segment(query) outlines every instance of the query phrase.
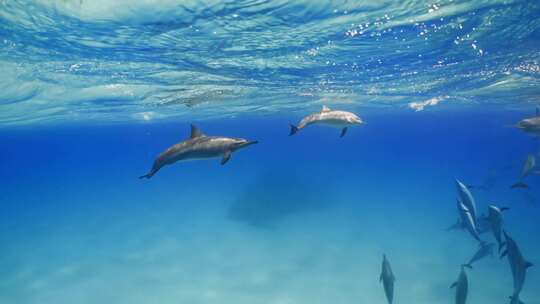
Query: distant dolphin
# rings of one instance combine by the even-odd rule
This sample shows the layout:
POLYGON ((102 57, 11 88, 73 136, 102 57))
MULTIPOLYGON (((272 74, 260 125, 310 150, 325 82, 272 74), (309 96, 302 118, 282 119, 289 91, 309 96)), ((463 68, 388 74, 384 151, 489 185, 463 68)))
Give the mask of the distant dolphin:
POLYGON ((342 129, 340 137, 343 137, 346 133, 349 126, 358 125, 364 123, 360 117, 353 113, 345 111, 332 110, 326 106, 323 106, 320 112, 311 114, 302 119, 297 126, 291 124, 290 127, 291 127, 289 136, 293 135, 302 129, 309 125, 314 124, 321 124, 330 126, 340 128, 342 129))
POLYGON ((457 179, 455 180, 456 184, 456 187, 461 201, 469 211, 471 213, 473 221, 476 223, 478 214, 477 215, 477 211, 476 204, 474 198, 468 188, 462 182, 457 179))
POLYGON ((473 217, 471 213, 465 205, 459 200, 457 200, 457 207, 459 215, 460 215, 461 221, 465 226, 466 228, 473 237, 482 244, 483 242, 480 238, 473 217))
POLYGON ((540 110, 537 106, 536 109, 536 114, 534 117, 523 119, 517 123, 516 127, 522 130, 527 133, 538 136, 539 134, 540 136, 540 110))
POLYGON ((391 268, 391 266, 385 255, 383 255, 382 270, 381 268, 380 280, 383 284, 384 289, 387 300, 389 304, 392 304, 393 300, 394 292, 394 286, 395 278, 391 268))
POLYGON ((500 253, 504 244, 502 237, 503 221, 503 217, 502 213, 510 208, 504 207, 500 208, 491 204, 488 208, 489 212, 488 218, 490 223, 493 234, 498 244, 498 250, 500 253))
POLYGON ((469 263, 462 265, 471 269, 473 269, 472 264, 477 261, 489 255, 493 257, 493 250, 494 244, 492 243, 482 243, 476 253, 475 253, 468 262, 469 263))
POLYGON ((510 186, 511 189, 529 189, 529 186, 525 183, 521 182, 517 182, 519 183, 516 183, 510 186))
POLYGON ((503 231, 506 241, 507 246, 501 257, 507 256, 510 267, 512 272, 514 287, 513 295, 510 297, 511 301, 510 304, 523 304, 519 298, 519 295, 523 287, 526 275, 526 272, 529 267, 533 266, 533 264, 525 260, 522 254, 515 241, 504 231, 503 231))
POLYGON ((189 139, 178 143, 170 147, 159 155, 156 159, 150 172, 139 178, 150 178, 165 165, 173 164, 178 161, 187 160, 212 158, 217 157, 222 157, 221 164, 225 164, 231 157, 231 153, 237 150, 257 143, 257 141, 249 141, 245 139, 213 136, 205 136, 195 125, 191 125, 191 135, 189 139))
POLYGON ((522 167, 522 170, 520 176, 520 181, 517 183, 512 185, 511 188, 529 188, 527 187, 529 186, 524 183, 523 184, 523 179, 528 176, 531 171, 535 168, 536 164, 535 156, 530 154, 525 161, 522 167))
POLYGON ((461 270, 461 271, 459 275, 458 280, 451 285, 451 288, 456 288, 455 297, 455 303, 458 304, 465 304, 467 299, 468 291, 468 279, 465 271, 463 266, 462 265, 461 270))

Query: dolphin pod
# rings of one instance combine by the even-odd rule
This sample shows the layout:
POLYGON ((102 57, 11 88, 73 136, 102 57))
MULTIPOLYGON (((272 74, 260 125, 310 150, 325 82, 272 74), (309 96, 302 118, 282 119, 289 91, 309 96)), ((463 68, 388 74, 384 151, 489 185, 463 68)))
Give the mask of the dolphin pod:
POLYGON ((289 136, 296 134, 299 131, 310 125, 317 124, 329 126, 339 128, 341 128, 341 132, 340 137, 344 136, 350 126, 359 125, 364 123, 360 117, 353 113, 345 111, 332 110, 326 106, 323 106, 320 112, 311 114, 303 118, 297 126, 291 124, 289 136))
MULTIPOLYGON (((480 237, 480 233, 490 231, 497 242, 499 253, 504 249, 501 258, 506 256, 511 270, 514 286, 510 304, 523 304, 519 297, 524 285, 527 269, 534 265, 525 259, 516 243, 503 228, 503 212, 510 208, 489 205, 487 215, 478 216, 476 203, 472 194, 465 184, 456 178, 455 182, 458 195, 457 204, 458 222, 448 229, 466 229, 479 243, 479 248, 467 263, 461 265, 461 269, 458 279, 450 286, 455 289, 455 304, 466 304, 469 289, 466 268, 473 269, 472 264, 485 257, 493 254, 494 244, 483 241, 480 237)), ((189 138, 170 147, 163 152, 156 158, 150 171, 139 178, 150 178, 158 172, 162 167, 181 161, 221 157, 221 165, 225 164, 230 158, 232 153, 257 142, 241 138, 210 136, 203 134, 195 125, 191 125, 191 134, 189 138)), ((320 113, 314 113, 301 120, 298 126, 291 125, 291 131, 289 135, 293 135, 307 126, 313 124, 329 125, 342 128, 340 138, 345 135, 349 126, 362 124, 364 122, 358 116, 353 113, 342 111, 333 111, 324 105, 320 113)), ((388 303, 392 304, 394 299, 394 288, 395 278, 390 263, 384 254, 379 281, 383 284, 385 295, 388 303)), ((527 131, 534 130, 540 137, 540 114, 538 108, 536 117, 522 120, 517 126, 527 131)), ((536 166, 534 156, 529 155, 523 166, 520 178, 522 181, 536 166)), ((520 182, 516 187, 529 187, 525 184, 520 182)))
POLYGON ((251 141, 241 138, 237 138, 213 136, 208 136, 202 133, 195 125, 191 125, 191 134, 189 138, 170 147, 160 154, 155 160, 150 172, 139 177, 149 179, 155 174, 164 166, 172 164, 176 162, 196 159, 200 159, 222 157, 221 164, 225 164, 230 159, 232 152, 256 143, 258 141, 251 141))

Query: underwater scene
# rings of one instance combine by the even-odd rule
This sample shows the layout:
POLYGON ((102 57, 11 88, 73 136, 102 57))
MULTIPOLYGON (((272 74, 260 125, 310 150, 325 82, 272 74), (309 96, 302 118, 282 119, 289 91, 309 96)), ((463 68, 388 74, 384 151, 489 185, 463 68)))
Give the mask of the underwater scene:
POLYGON ((325 1, 241 0, 237 1, 149 0, 2 0, 0 8, 0 304, 308 304, 412 304, 454 303, 459 304, 540 304, 540 81, 540 2, 513 0, 407 0, 325 1))

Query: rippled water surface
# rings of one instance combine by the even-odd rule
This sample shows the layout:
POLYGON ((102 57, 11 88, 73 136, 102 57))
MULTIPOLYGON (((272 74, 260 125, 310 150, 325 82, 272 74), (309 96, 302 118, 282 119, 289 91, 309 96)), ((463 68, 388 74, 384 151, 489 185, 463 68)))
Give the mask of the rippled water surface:
POLYGON ((421 110, 425 105, 500 104, 514 106, 538 101, 540 24, 540 4, 536 1, 487 0, 475 1, 226 1, 105 1, 100 0, 30 1, 5 0, 0 3, 0 65, 3 71, 0 83, 0 123, 5 124, 26 124, 36 122, 105 120, 109 121, 146 120, 188 116, 209 117, 233 116, 242 113, 263 113, 302 109, 312 104, 326 102, 348 106, 409 106, 421 110))

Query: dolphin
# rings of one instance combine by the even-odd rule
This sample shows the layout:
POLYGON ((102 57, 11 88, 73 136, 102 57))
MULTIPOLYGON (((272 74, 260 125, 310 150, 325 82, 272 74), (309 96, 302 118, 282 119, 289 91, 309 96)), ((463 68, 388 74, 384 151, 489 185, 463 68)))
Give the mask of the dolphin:
POLYGON ((467 209, 468 209, 472 216, 472 218, 476 225, 477 217, 477 211, 476 204, 474 198, 468 188, 460 181, 456 179, 457 180, 455 180, 458 193, 461 200, 461 201, 467 209))
POLYGON ((256 143, 258 141, 251 141, 241 138, 236 138, 213 136, 208 136, 202 133, 199 128, 192 124, 191 127, 191 137, 170 147, 160 154, 155 160, 150 172, 138 178, 150 178, 164 166, 172 164, 178 161, 212 158, 217 157, 222 157, 221 164, 225 164, 230 159, 232 152, 256 143))
POLYGON ((528 118, 523 119, 516 124, 517 128, 522 130, 527 133, 538 136, 539 134, 540 136, 540 111, 539 107, 536 107, 536 114, 534 117, 528 118))
POLYGON ((482 244, 483 243, 485 243, 480 239, 476 226, 475 221, 474 221, 471 213, 465 205, 459 200, 457 200, 457 208, 462 222, 473 237, 482 244))
POLYGON ((530 172, 534 169, 536 165, 535 156, 531 154, 529 154, 522 167, 522 170, 520 176, 520 181, 515 184, 512 185, 511 188, 528 188, 528 185, 523 182, 523 179, 528 176, 530 172))
POLYGON ((455 303, 458 304, 465 304, 467 299, 468 291, 468 279, 465 271, 463 266, 462 265, 461 270, 461 271, 459 275, 458 280, 452 284, 450 288, 456 288, 455 297, 455 303))
POLYGON ((392 304, 393 300, 394 292, 394 286, 395 278, 391 268, 391 266, 385 255, 383 255, 382 269, 381 271, 380 278, 380 282, 382 282, 387 300, 389 304, 392 304))
POLYGON ((476 253, 472 256, 468 263, 463 265, 465 267, 472 269, 472 264, 477 261, 489 255, 493 257, 493 250, 494 244, 492 243, 482 243, 484 244, 480 244, 480 246, 476 253))
MULTIPOLYGON (((482 234, 490 231, 491 227, 488 216, 484 215, 481 215, 477 220, 476 226, 478 234, 482 234)), ((458 218, 456 222, 447 228, 446 231, 465 229, 467 228, 465 223, 461 222, 461 218, 458 218)))
POLYGON ((343 137, 346 133, 349 126, 359 125, 364 123, 360 117, 353 113, 345 111, 333 110, 326 106, 323 106, 320 112, 311 114, 302 119, 297 126, 290 124, 290 132, 289 136, 296 134, 300 130, 311 124, 321 124, 339 128, 342 128, 341 132, 340 137, 343 137))
POLYGON ((502 238, 502 231, 503 221, 502 212, 510 209, 505 207, 500 208, 491 204, 488 208, 489 212, 488 219, 494 236, 498 244, 498 248, 499 253, 500 253, 504 245, 502 238))
POLYGON ((519 298, 519 295, 523 287, 526 275, 526 272, 529 267, 533 266, 533 264, 525 260, 522 254, 515 241, 508 235, 506 231, 503 231, 505 238, 507 246, 501 257, 507 256, 508 261, 510 266, 513 278, 514 289, 513 294, 510 298, 511 300, 510 304, 523 304, 519 298))
POLYGON ((518 182, 510 186, 511 189, 529 189, 529 186, 526 184, 522 182, 518 182))

